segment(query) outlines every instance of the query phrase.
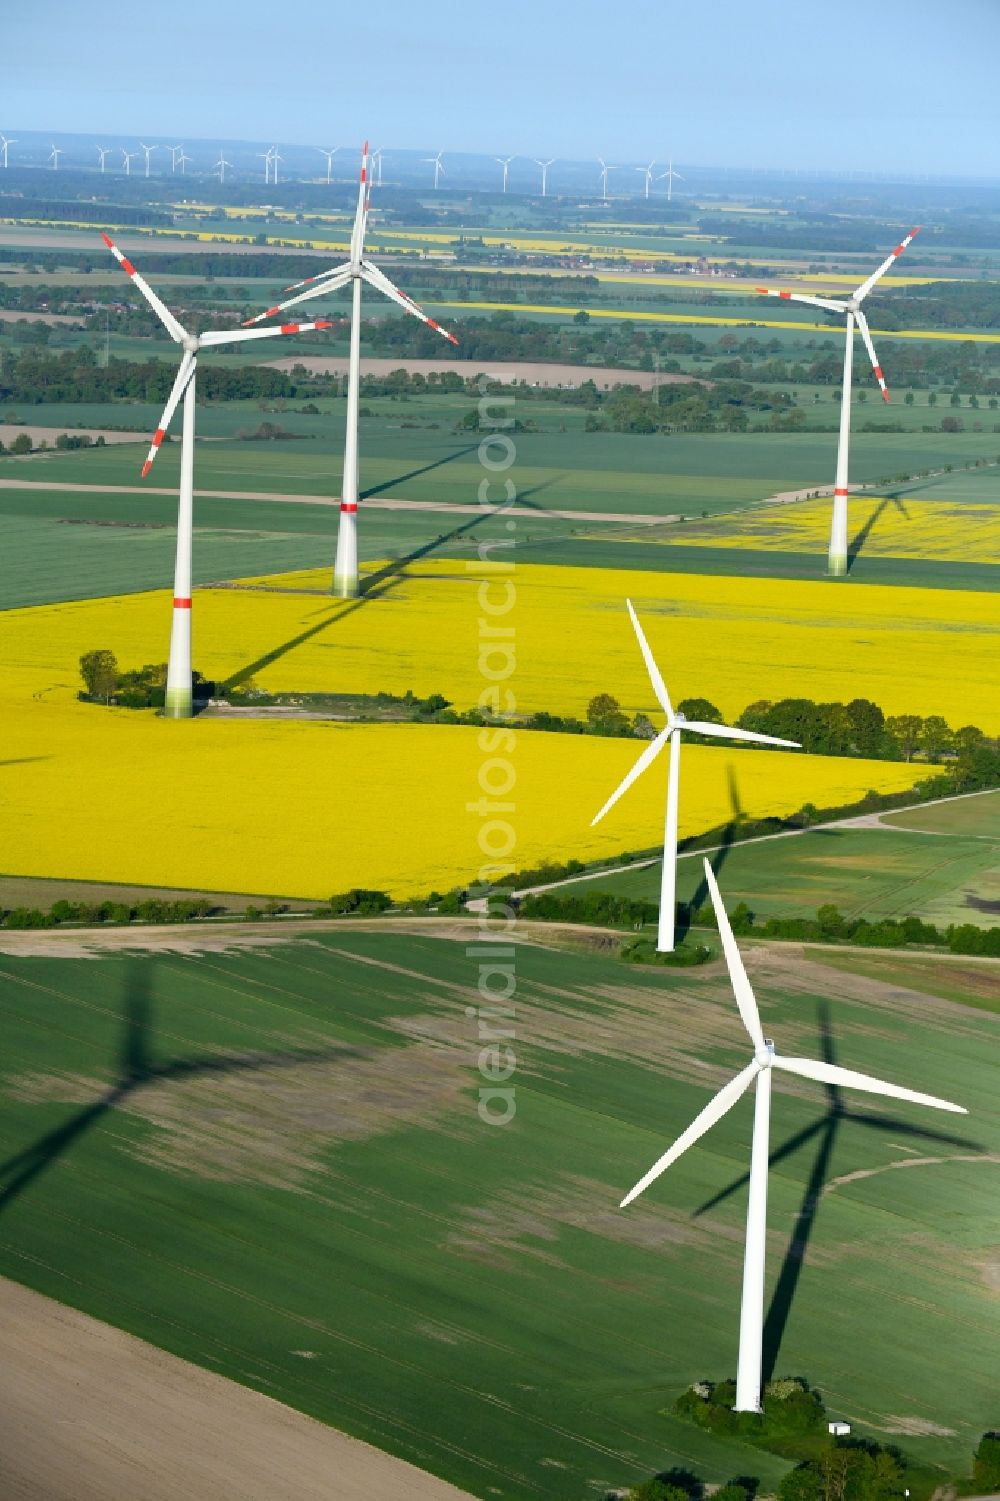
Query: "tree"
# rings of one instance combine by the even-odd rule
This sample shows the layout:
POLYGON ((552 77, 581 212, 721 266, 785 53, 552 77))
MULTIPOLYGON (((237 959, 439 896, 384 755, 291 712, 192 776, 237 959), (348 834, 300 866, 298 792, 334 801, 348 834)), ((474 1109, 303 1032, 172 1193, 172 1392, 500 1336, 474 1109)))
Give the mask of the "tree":
POLYGON ((904 398, 904 404, 911 406, 914 404, 915 398, 913 390, 906 391, 904 398))
POLYGON ((1000 1432, 988 1432, 983 1435, 975 1454, 973 1468, 973 1478, 977 1488, 984 1493, 1000 1491, 1000 1432))
POLYGON ((628 723, 617 699, 607 693, 602 693, 595 696, 587 706, 587 719, 594 732, 601 734, 614 734, 626 732, 628 723))
POLYGON ((850 725, 854 747, 859 755, 873 758, 878 756, 883 746, 885 727, 885 717, 880 707, 870 700, 858 697, 847 704, 846 711, 850 725))
POLYGON ((682 700, 677 704, 677 712, 690 720, 719 723, 723 722, 723 717, 719 709, 710 701, 704 698, 696 697, 682 700))
POLYGON ((113 653, 107 649, 99 649, 83 654, 80 659, 80 669, 87 693, 93 698, 102 699, 107 703, 117 688, 119 675, 117 661, 113 653))
POLYGON ((590 319, 590 314, 585 310, 579 310, 574 316, 572 320, 574 324, 581 326, 589 325, 590 319))
POLYGON ((931 391, 928 397, 928 406, 932 407, 936 406, 938 398, 936 392, 931 391))
POLYGON ((932 715, 924 719, 920 735, 920 745, 928 759, 934 760, 953 747, 952 731, 942 716, 932 715))
POLYGON ((895 739, 904 758, 908 763, 920 744, 920 738, 923 722, 921 716, 911 715, 890 716, 886 723, 886 727, 890 735, 895 739))
POLYGON ((26 455, 32 453, 32 443, 30 435, 26 433, 19 433, 10 446, 10 452, 15 455, 26 455))

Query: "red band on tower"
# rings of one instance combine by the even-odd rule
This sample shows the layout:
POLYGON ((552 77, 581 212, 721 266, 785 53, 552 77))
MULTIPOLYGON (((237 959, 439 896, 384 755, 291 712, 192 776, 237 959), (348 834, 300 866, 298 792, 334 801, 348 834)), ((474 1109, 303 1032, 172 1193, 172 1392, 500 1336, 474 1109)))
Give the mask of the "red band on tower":
POLYGON ((184 598, 175 597, 173 600, 173 607, 176 609, 186 609, 190 610, 192 607, 192 601, 190 597, 184 598))

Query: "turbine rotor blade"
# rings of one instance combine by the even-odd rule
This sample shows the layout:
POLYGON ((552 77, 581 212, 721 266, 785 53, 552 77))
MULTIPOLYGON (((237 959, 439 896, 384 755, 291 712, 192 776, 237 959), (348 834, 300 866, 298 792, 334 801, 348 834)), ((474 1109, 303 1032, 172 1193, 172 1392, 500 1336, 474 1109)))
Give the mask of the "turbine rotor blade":
POLYGON ((406 311, 422 321, 457 347, 459 340, 426 313, 414 300, 397 288, 381 270, 370 262, 362 261, 362 275, 373 288, 381 292, 399 305, 406 311))
POLYGON ((847 311, 846 303, 831 299, 819 297, 813 295, 778 289, 771 289, 757 286, 755 290, 760 294, 815 306, 830 311, 843 313, 847 311))
POLYGON ((894 249, 878 269, 865 281, 859 285, 854 294, 854 301, 861 302, 901 255, 919 232, 921 226, 916 226, 910 232, 894 249))
POLYGON ((668 724, 672 723, 674 715, 666 687, 630 599, 626 599, 628 610, 657 700, 667 716, 668 724))
POLYGON ((633 1187, 621 1202, 620 1207, 624 1208, 628 1205, 735 1105, 759 1073, 762 1065, 755 1059, 750 1064, 719 1091, 689 1126, 633 1187))
POLYGON ((655 759, 669 738, 671 731, 667 727, 647 746, 635 763, 630 771, 598 813, 592 820, 591 828, 597 824, 655 759))
POLYGON ((145 478, 151 468, 166 434, 178 404, 195 372, 197 360, 195 355, 185 350, 158 426, 154 434, 149 452, 141 471, 141 477, 145 478))
POLYGON ((829 1063, 806 1059, 781 1057, 776 1055, 773 1059, 773 1065, 790 1073, 826 1084, 853 1088, 954 1113, 969 1114, 965 1107, 919 1092, 908 1089, 829 1063))
POLYGON ((244 327, 252 327, 268 318, 273 317, 300 303, 323 294, 339 290, 349 282, 353 274, 349 266, 344 266, 321 282, 300 293, 296 297, 289 298, 246 321, 244 327))
POLYGON ((333 326, 333 320, 325 319, 302 323, 295 322, 263 328, 223 330, 208 332, 200 336, 200 344, 204 347, 307 332, 316 329, 327 329, 333 326))
POLYGON ((875 351, 867 320, 859 307, 854 314, 855 320, 861 332, 863 340, 867 349, 874 373, 882 394, 883 399, 887 404, 890 400, 888 388, 875 351))
POLYGON ((182 342, 186 336, 186 331, 174 315, 170 312, 129 260, 119 249, 107 234, 103 232, 101 237, 123 269, 137 287, 157 315, 172 338, 177 342, 182 342))
POLYGON ((735 997, 742 1020, 758 1055, 765 1053, 766 1047, 756 1000, 746 972, 710 862, 704 859, 704 871, 714 910, 735 997))
POLYGON ((370 188, 368 180, 368 167, 369 145, 366 140, 363 147, 359 183, 358 203, 351 238, 350 252, 352 265, 357 266, 362 259, 370 198, 370 188))
POLYGON ((802 748, 799 743, 757 733, 735 727, 708 722, 692 721, 684 720, 679 724, 684 732, 694 732, 715 737, 755 743, 767 744, 789 748, 802 748))

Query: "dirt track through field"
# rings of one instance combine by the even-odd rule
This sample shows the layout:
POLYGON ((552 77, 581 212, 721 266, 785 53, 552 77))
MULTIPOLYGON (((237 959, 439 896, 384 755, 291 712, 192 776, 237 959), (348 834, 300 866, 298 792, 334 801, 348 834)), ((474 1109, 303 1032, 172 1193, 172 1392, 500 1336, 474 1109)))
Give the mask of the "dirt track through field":
POLYGON ((5 1501, 245 1501, 455 1501, 469 1501, 467 1494, 408 1464, 300 1414, 274 1400, 193 1365, 10 1281, 0 1281, 5 1354, 0 1365, 0 1493, 5 1501))

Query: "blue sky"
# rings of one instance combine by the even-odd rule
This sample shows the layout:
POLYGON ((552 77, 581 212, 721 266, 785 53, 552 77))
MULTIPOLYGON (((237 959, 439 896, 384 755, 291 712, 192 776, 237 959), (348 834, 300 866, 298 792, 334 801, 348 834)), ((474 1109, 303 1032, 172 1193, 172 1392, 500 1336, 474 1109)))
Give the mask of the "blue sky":
POLYGON ((388 146, 583 158, 664 159, 694 164, 919 172, 998 177, 1000 0, 812 0, 663 0, 618 6, 589 0, 381 0, 374 5, 298 0, 286 10, 271 0, 184 0, 127 8, 101 0, 23 0, 5 18, 0 130, 78 131, 143 137, 273 140, 334 145, 370 135, 388 146))

